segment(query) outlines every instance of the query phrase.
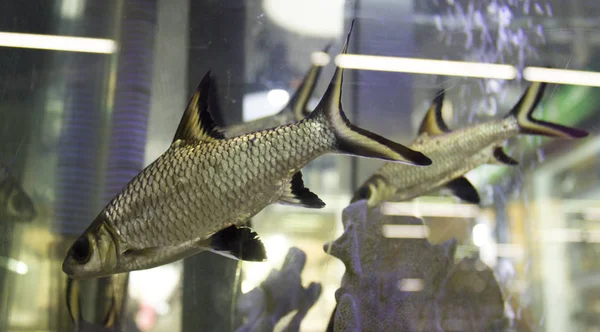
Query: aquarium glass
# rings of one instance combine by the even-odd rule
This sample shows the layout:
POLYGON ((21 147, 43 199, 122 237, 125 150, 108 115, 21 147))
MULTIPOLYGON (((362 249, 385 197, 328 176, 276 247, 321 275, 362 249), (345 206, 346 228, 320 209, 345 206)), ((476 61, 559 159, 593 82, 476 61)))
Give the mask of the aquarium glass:
MULTIPOLYGON (((600 2, 593 0, 251 0, 245 1, 191 0, 0 0, 0 331, 311 331, 600 331, 600 107, 600 2), (226 219, 209 234, 193 227, 183 231, 196 249, 165 265, 111 276, 69 282, 61 266, 72 245, 124 186, 180 139, 175 134, 196 87, 210 70, 211 92, 199 105, 206 107, 219 132, 191 143, 200 145, 227 135, 228 128, 262 119, 280 119, 253 130, 268 130, 291 142, 318 142, 320 136, 302 130, 292 135, 295 121, 312 124, 334 141, 306 165, 293 165, 279 174, 278 188, 264 189, 265 178, 242 186, 262 168, 233 166, 224 172, 233 178, 231 190, 243 190, 243 195, 223 196, 232 214, 252 198, 265 199, 257 214, 245 215, 247 223, 226 219), (242 261, 208 251, 206 237, 236 222, 255 231, 266 251, 266 262, 242 261), (401 165, 385 175, 377 170, 391 162, 369 157, 368 146, 407 146, 432 158, 432 166, 401 165), (412 183, 396 191, 407 199, 388 197, 374 206, 369 205, 374 196, 390 188, 392 183, 412 183), (326 206, 299 207, 297 199, 313 192, 326 206), (305 112, 297 114, 283 108, 302 97, 305 112), (551 124, 580 128, 590 134, 585 138, 565 139, 580 134, 551 124), (342 97, 332 97, 340 87, 333 76, 343 68, 342 97), (541 97, 534 93, 542 81, 547 84, 541 97), (302 178, 292 177, 301 167, 302 178)), ((171 225, 162 233, 134 229, 143 237, 166 236, 181 225, 180 198, 159 194, 141 209, 146 217, 165 205, 173 210, 159 221, 171 225)), ((195 178, 204 171, 171 159, 166 181, 184 182, 176 173, 195 178)), ((307 151, 291 144, 271 157, 278 166, 307 151)), ((214 179, 186 184, 192 193, 221 185, 214 179)), ((170 192, 168 187, 151 177, 147 185, 158 192, 170 192)), ((211 209, 211 204, 189 196, 186 204, 211 209)), ((207 225, 221 216, 216 213, 196 218, 207 225)), ((136 251, 136 255, 155 255, 162 246, 136 251)), ((226 150, 231 160, 242 160, 239 149, 226 150)), ((233 247, 234 237, 226 236, 220 246, 233 247)), ((190 121, 190 126, 210 121, 201 116, 190 121)), ((246 158, 264 159, 262 149, 246 158)), ((112 238, 121 236, 121 230, 111 230, 112 238)))

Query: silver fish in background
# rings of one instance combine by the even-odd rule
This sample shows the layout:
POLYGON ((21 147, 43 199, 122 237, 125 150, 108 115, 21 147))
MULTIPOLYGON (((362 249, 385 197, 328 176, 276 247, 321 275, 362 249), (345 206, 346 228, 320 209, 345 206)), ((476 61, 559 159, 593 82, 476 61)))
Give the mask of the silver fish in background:
POLYGON ((81 306, 81 298, 80 285, 78 280, 67 278, 66 297, 67 308, 73 323, 75 332, 115 332, 119 331, 126 299, 127 298, 126 287, 128 280, 128 273, 123 274, 118 274, 114 275, 109 278, 109 292, 110 303, 103 320, 100 324, 96 324, 86 321, 83 317, 81 306))
MULTIPOLYGON (((127 184, 123 189, 99 214, 90 226, 71 247, 63 263, 63 271, 72 278, 92 278, 159 266, 207 250, 232 258, 250 261, 264 261, 266 257, 265 247, 255 232, 244 224, 267 205, 277 203, 321 209, 325 204, 303 184, 301 170, 309 162, 320 156, 331 153, 346 154, 416 165, 429 165, 432 161, 421 153, 355 126, 348 121, 341 107, 342 69, 337 67, 332 80, 316 109, 302 121, 232 138, 225 138, 216 126, 207 108, 207 98, 211 81, 209 73, 203 78, 187 106, 170 148, 127 184)), ((342 52, 347 50, 348 38, 342 52)))
MULTIPOLYGON (((246 122, 228 126, 224 132, 226 137, 234 137, 249 133, 254 132, 287 124, 304 119, 310 112, 307 108, 308 103, 315 88, 322 70, 322 65, 313 64, 304 78, 301 84, 284 109, 278 113, 273 115, 246 122)), ((327 45, 322 52, 327 53, 331 45, 327 45)))
POLYGON ((27 222, 33 220, 37 215, 37 213, 32 199, 10 173, 7 168, 0 166, 0 222, 27 222))
POLYGON ((442 117, 443 91, 438 92, 419 129, 419 135, 409 147, 423 152, 434 161, 431 167, 423 168, 412 168, 390 163, 386 163, 359 188, 352 199, 352 202, 367 198, 369 206, 374 206, 386 200, 403 201, 423 195, 446 186, 456 196, 468 202, 478 204, 480 200, 477 191, 464 176, 469 171, 485 163, 512 165, 519 164, 502 150, 502 143, 507 139, 521 134, 538 135, 561 138, 579 138, 587 136, 587 132, 582 130, 537 120, 531 116, 543 95, 546 84, 537 82, 531 84, 509 114, 503 118, 457 130, 451 131, 444 122, 442 117))

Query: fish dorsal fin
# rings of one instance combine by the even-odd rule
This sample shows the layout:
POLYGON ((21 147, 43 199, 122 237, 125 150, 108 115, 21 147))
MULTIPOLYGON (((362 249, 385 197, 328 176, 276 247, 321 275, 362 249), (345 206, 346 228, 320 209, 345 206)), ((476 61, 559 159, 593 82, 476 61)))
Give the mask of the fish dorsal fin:
POLYGON ((210 88, 208 92, 208 98, 207 96, 208 103, 208 107, 211 117, 217 125, 217 127, 223 128, 227 127, 226 123, 226 114, 224 114, 222 105, 221 104, 218 89, 217 79, 215 77, 211 77, 211 81, 210 88))
POLYGON ((201 242, 209 242, 206 244, 200 243, 201 246, 207 246, 215 253, 234 259, 248 261, 264 261, 267 259, 266 252, 266 248, 256 232, 253 231, 250 227, 244 226, 237 227, 239 226, 232 225, 214 234, 206 240, 201 242))
POLYGON ((209 142, 225 138, 223 134, 219 129, 209 112, 208 107, 208 101, 211 82, 210 70, 203 78, 192 96, 187 106, 176 132, 173 142, 174 143, 180 140, 185 141, 200 141, 209 142))
POLYGON ((506 153, 500 145, 493 150, 493 154, 489 164, 493 164, 506 165, 514 166, 519 164, 519 162, 506 154, 506 153))
POLYGON ((316 194, 312 193, 309 189, 305 187, 302 179, 302 175, 301 171, 296 172, 287 186, 284 190, 283 194, 279 200, 279 204, 301 206, 308 208, 323 208, 325 204, 316 194))
POLYGON ((444 91, 440 90, 436 95, 422 122, 418 133, 421 134, 426 133, 431 136, 444 134, 450 132, 450 130, 444 121, 442 112, 443 108, 444 96, 444 91))
MULTIPOLYGON (((323 65, 318 63, 313 63, 297 90, 290 100, 287 106, 282 112, 292 112, 295 121, 300 121, 310 114, 310 112, 307 107, 321 73, 323 65)), ((332 44, 327 44, 321 52, 323 53, 327 53, 332 44)))
POLYGON ((479 195, 477 191, 469 181, 466 177, 459 177, 447 183, 446 187, 451 190, 453 194, 462 200, 471 203, 475 204, 479 204, 480 200, 479 195))

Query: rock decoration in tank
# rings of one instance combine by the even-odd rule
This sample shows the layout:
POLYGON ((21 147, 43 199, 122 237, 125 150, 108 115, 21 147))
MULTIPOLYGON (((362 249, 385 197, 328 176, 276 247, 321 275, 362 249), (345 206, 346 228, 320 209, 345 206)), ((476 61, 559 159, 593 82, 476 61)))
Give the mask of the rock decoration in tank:
POLYGON ((465 258, 453 266, 440 291, 436 303, 440 311, 440 323, 443 331, 483 331, 505 331, 509 323, 508 319, 504 314, 504 301, 501 290, 492 270, 477 258, 465 258))
POLYGON ((426 238, 418 236, 419 229, 424 230, 423 223, 419 218, 383 214, 380 207, 368 208, 365 200, 360 200, 347 207, 343 212, 344 233, 336 240, 324 246, 325 251, 342 261, 346 267, 341 286, 336 292, 337 305, 332 315, 328 331, 478 331, 500 330, 508 325, 504 313, 504 303, 500 289, 491 270, 481 261, 474 259, 464 259, 458 264, 453 263, 457 244, 454 238, 440 245, 432 245, 426 238), (393 237, 389 234, 395 229, 399 236, 404 231, 405 238, 393 237))
POLYGON ((301 274, 306 262, 306 253, 295 247, 291 247, 288 252, 280 271, 273 269, 260 286, 240 296, 237 307, 239 313, 245 317, 245 323, 235 331, 242 332, 258 331, 262 332, 273 331, 276 325, 283 317, 296 310, 296 313, 282 331, 287 332, 299 331, 301 321, 320 296, 322 289, 321 284, 312 282, 307 288, 302 287, 301 274))

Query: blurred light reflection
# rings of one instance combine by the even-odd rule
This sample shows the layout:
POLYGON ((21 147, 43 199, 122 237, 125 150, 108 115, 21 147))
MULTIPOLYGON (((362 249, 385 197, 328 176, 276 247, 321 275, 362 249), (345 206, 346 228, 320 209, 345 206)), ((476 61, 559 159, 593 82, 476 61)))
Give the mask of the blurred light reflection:
POLYGON ((343 68, 366 70, 401 72, 419 74, 425 74, 468 77, 487 78, 491 78, 511 80, 517 77, 517 70, 514 66, 499 64, 484 63, 441 60, 380 56, 352 54, 340 54, 335 59, 336 65, 343 68))
POLYGON ((600 87, 600 73, 596 72, 550 68, 528 67, 524 69, 523 74, 524 78, 529 81, 534 81, 562 84, 579 85, 600 87))
POLYGON ((382 232, 384 237, 391 238, 427 238, 429 234, 429 228, 424 225, 396 225, 388 224, 382 226, 382 232))
POLYGON ((405 279, 401 279, 398 283, 398 288, 400 291, 407 292, 419 292, 423 290, 424 286, 424 280, 419 278, 403 278, 405 279))
POLYGON ((481 223, 474 226, 472 232, 473 243, 477 246, 479 247, 483 246, 488 243, 491 239, 490 228, 486 225, 481 223))
POLYGON ((415 214, 415 209, 418 209, 420 216, 427 217, 446 217, 469 218, 477 217, 479 210, 479 206, 472 204, 438 203, 429 203, 412 201, 414 202, 386 202, 381 205, 382 213, 386 215, 402 215, 411 216, 415 214))
POLYGON ((8 270, 18 274, 23 275, 27 274, 29 270, 29 268, 27 264, 21 261, 12 258, 4 257, 0 257, 0 265, 2 265, 8 270))
POLYGON ((0 46, 5 47, 25 48, 51 50, 76 52, 112 54, 116 51, 117 47, 114 40, 97 38, 91 38, 51 35, 33 34, 6 32, 0 32, 0 46))

